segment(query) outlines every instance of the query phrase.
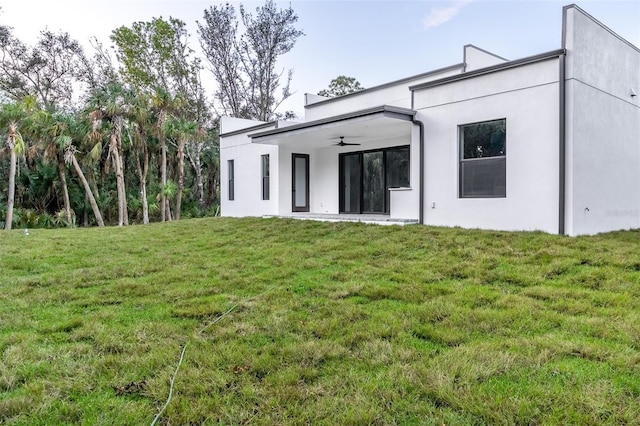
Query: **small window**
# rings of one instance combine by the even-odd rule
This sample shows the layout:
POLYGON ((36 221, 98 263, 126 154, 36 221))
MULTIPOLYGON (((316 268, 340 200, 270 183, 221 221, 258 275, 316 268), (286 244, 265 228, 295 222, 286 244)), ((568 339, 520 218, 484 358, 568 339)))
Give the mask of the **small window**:
POLYGON ((234 185, 234 160, 228 160, 228 199, 230 200, 234 200, 235 196, 234 185))
POLYGON ((269 190, 270 188, 269 180, 270 172, 269 155, 267 154, 261 156, 261 168, 262 182, 261 180, 262 186, 262 200, 269 200, 270 194, 269 190))
POLYGON ((460 198, 477 198, 506 197, 506 119, 484 122, 459 126, 460 148, 459 183, 460 198))

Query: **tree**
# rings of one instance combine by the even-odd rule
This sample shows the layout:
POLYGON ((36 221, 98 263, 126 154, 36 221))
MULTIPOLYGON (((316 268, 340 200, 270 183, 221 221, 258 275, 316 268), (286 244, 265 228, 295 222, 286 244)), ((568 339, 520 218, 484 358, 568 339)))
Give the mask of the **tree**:
POLYGON ((288 70, 286 80, 281 88, 281 94, 277 95, 277 89, 281 86, 280 79, 284 72, 276 73, 277 59, 291 50, 300 36, 304 35, 303 31, 296 29, 294 25, 299 19, 292 8, 278 9, 273 0, 267 0, 263 6, 257 8, 255 17, 240 4, 240 16, 246 32, 238 38, 238 22, 234 7, 228 3, 223 6, 211 6, 204 11, 204 23, 197 22, 200 43, 218 85, 214 96, 223 113, 236 117, 268 121, 281 116, 276 110, 284 100, 291 96, 290 87, 292 76, 292 70, 288 70))
POLYGON ((88 87, 88 94, 93 93, 101 88, 120 81, 119 76, 115 67, 111 56, 100 41, 95 36, 89 40, 94 50, 93 58, 84 57, 83 62, 82 79, 88 87))
POLYGON ((318 95, 328 97, 333 97, 342 96, 351 93, 359 91, 365 89, 361 85, 355 78, 341 75, 331 81, 329 85, 328 89, 324 89, 318 92, 318 95))
POLYGON ((27 96, 33 96, 37 99, 38 103, 48 109, 56 107, 71 107, 74 100, 73 96, 75 84, 80 81, 85 59, 83 50, 79 43, 64 32, 56 33, 49 31, 41 31, 39 39, 35 46, 29 47, 13 36, 5 28, 0 33, 0 91, 13 100, 20 100, 27 96))
MULTIPOLYGON (((5 45, 8 41, 11 36, 11 27, 9 27, 5 25, 0 24, 0 45, 5 45)), ((0 13, 2 13, 2 9, 0 6, 0 13)))
POLYGON ((111 39, 115 44, 116 50, 116 56, 122 65, 120 73, 126 83, 131 85, 135 89, 151 93, 159 88, 175 96, 179 94, 185 98, 188 91, 189 86, 198 84, 199 72, 201 68, 199 59, 194 57, 194 51, 188 47, 188 34, 185 23, 181 20, 169 17, 169 20, 154 18, 149 22, 135 22, 130 27, 122 26, 112 32, 111 39))
POLYGON ((130 132, 131 144, 135 153, 135 160, 139 181, 141 202, 143 213, 143 224, 149 224, 149 210, 147 194, 147 180, 150 158, 147 142, 148 132, 152 125, 151 118, 150 99, 146 96, 138 94, 134 99, 131 105, 130 116, 130 124, 133 130, 130 132))
MULTIPOLYGON (((207 108, 199 78, 200 67, 199 59, 192 57, 194 51, 188 47, 188 35, 185 24, 180 20, 171 18, 167 21, 160 18, 154 18, 149 22, 134 22, 130 28, 124 26, 113 31, 111 38, 116 46, 116 56, 122 64, 120 72, 125 82, 131 84, 133 88, 150 96, 157 123, 156 129, 161 151, 160 178, 162 188, 167 187, 167 153, 165 127, 167 115, 179 109, 182 114, 193 117, 199 116, 204 117, 208 115, 202 111, 207 108)), ((161 221, 170 219, 170 208, 166 196, 167 191, 161 190, 161 221)))
POLYGON ((128 113, 133 97, 133 93, 129 90, 118 83, 110 83, 93 94, 89 101, 89 105, 91 109, 91 117, 96 122, 104 118, 110 122, 109 146, 109 154, 113 161, 113 165, 116 177, 116 182, 118 198, 118 222, 119 226, 128 225, 128 215, 123 154, 122 137, 122 133, 125 117, 128 113))
POLYGON ((196 134, 191 143, 187 144, 185 148, 185 153, 193 169, 195 176, 198 201, 198 205, 201 212, 205 211, 205 198, 204 189, 202 156, 208 147, 208 141, 210 141, 209 134, 205 128, 201 126, 197 130, 196 134))
MULTIPOLYGON (((81 182, 89 201, 97 223, 99 227, 104 227, 104 222, 92 190, 76 157, 78 151, 74 143, 74 139, 81 137, 80 135, 89 134, 88 140, 95 142, 92 138, 90 133, 81 125, 74 116, 68 114, 63 116, 58 116, 58 134, 56 141, 60 149, 64 151, 64 157, 66 164, 72 165, 77 175, 81 182)), ((98 140, 89 153, 89 158, 96 159, 99 155, 102 143, 98 140)))
POLYGON ((197 123, 181 118, 173 118, 167 122, 167 133, 172 137, 176 139, 177 144, 178 178, 176 196, 175 219, 179 221, 181 214, 182 197, 184 186, 184 156, 185 146, 188 141, 193 139, 197 136, 198 128, 197 123))
POLYGON ((25 143, 19 130, 20 124, 26 120, 28 114, 32 113, 35 109, 35 99, 27 97, 21 102, 16 102, 2 105, 0 112, 0 126, 7 129, 7 133, 6 146, 10 153, 10 166, 8 187, 7 208, 5 222, 5 230, 11 230, 13 218, 13 210, 15 198, 15 182, 17 163, 17 155, 23 153, 25 148, 25 143))
POLYGON ((182 97, 172 97, 170 93, 160 88, 158 88, 152 97, 152 106, 157 118, 156 130, 158 139, 160 143, 161 153, 161 185, 162 189, 160 194, 161 198, 161 221, 171 220, 170 209, 168 200, 166 195, 169 192, 165 191, 168 184, 167 173, 167 158, 166 135, 166 123, 168 114, 175 112, 182 106, 182 97))
POLYGON ((59 113, 52 114, 45 110, 39 110, 29 122, 29 133, 34 137, 34 141, 37 141, 39 150, 44 153, 44 160, 53 162, 56 166, 62 192, 64 209, 67 225, 71 226, 73 222, 72 218, 70 200, 68 186, 66 176, 66 170, 64 158, 64 153, 55 141, 65 129, 64 122, 62 118, 63 114, 59 113))

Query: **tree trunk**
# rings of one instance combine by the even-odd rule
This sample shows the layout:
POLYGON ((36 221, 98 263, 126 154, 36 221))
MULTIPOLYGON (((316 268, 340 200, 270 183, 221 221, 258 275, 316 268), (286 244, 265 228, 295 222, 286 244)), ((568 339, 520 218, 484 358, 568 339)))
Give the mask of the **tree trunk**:
POLYGON ((68 188, 66 178, 65 166, 60 160, 58 156, 58 171, 63 193, 64 206, 66 215, 67 223, 70 228, 72 225, 72 221, 70 203, 68 188))
POLYGON ((178 183, 176 196, 175 219, 180 221, 181 211, 181 206, 182 196, 184 184, 184 151, 185 141, 178 141, 178 152, 177 156, 178 162, 178 183))
POLYGON ((124 177, 124 169, 122 143, 122 137, 123 117, 119 115, 115 115, 113 119, 114 131, 111 136, 111 146, 116 174, 116 179, 118 195, 118 204, 119 226, 128 225, 128 218, 126 194, 126 189, 124 177))
POLYGON ((8 195, 6 216, 5 223, 5 230, 12 230, 13 211, 15 192, 15 179, 17 158, 15 150, 14 142, 9 142, 10 150, 10 161, 9 182, 8 195))
POLYGON ((201 214, 203 214, 205 209, 204 186, 202 174, 202 165, 200 156, 202 151, 203 143, 194 142, 194 151, 193 155, 189 149, 186 150, 187 156, 191 165, 194 170, 196 181, 199 209, 200 207, 201 214))
POLYGON ((85 199, 83 211, 83 225, 84 227, 88 227, 89 226, 88 221, 88 213, 86 207, 86 205, 88 201, 88 197, 85 191, 85 199))
POLYGON ((148 172, 149 164, 149 154, 147 149, 143 146, 142 150, 143 160, 143 164, 141 164, 140 159, 139 153, 136 154, 136 162, 137 168, 140 184, 140 190, 141 200, 143 212, 143 223, 148 225, 149 221, 149 216, 148 203, 146 189, 146 180, 148 172))
POLYGON ((124 153, 122 149, 121 136, 120 134, 118 142, 118 150, 120 165, 121 185, 121 189, 123 198, 122 199, 123 219, 124 225, 129 226, 128 211, 128 204, 127 199, 125 178, 124 157, 124 153))
POLYGON ((74 168, 77 174, 83 185, 85 192, 89 199, 90 204, 92 208, 97 223, 99 227, 104 227, 104 223, 99 209, 90 187, 74 154, 71 157, 74 168))
POLYGON ((169 201, 167 199, 166 206, 166 217, 167 221, 172 221, 172 217, 170 205, 169 201))
POLYGON ((118 226, 124 226, 124 204, 123 197, 124 199, 123 187, 123 183, 124 179, 122 175, 121 164, 118 151, 116 134, 112 134, 110 147, 113 163, 115 168, 116 182, 118 198, 118 226))
POLYGON ((167 180, 167 163, 166 140, 164 132, 164 124, 166 115, 165 111, 161 111, 159 115, 158 125, 160 130, 159 131, 159 136, 161 147, 161 183, 162 187, 161 196, 161 220, 163 223, 166 219, 166 211, 168 208, 166 195, 164 194, 164 190, 166 186, 167 180))
POLYGON ((124 225, 129 225, 128 212, 128 205, 126 191, 125 177, 124 162, 124 155, 122 151, 119 154, 120 166, 121 180, 123 199, 123 206, 122 204, 123 211, 123 215, 124 225))
POLYGON ((195 169, 198 197, 199 207, 201 211, 201 214, 204 214, 205 206, 204 190, 204 186, 202 174, 202 166, 200 157, 200 153, 199 149, 196 153, 195 162, 195 169))

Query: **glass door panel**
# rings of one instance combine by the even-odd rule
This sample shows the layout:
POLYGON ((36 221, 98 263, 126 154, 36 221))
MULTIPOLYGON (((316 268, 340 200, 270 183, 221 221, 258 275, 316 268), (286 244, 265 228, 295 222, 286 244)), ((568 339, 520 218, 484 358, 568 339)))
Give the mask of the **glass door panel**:
POLYGON ((360 213, 361 185, 361 176, 360 153, 346 154, 340 157, 340 179, 341 183, 340 206, 340 211, 344 213, 360 213))
POLYGON ((297 212, 309 212, 309 155, 305 154, 292 154, 292 211, 297 212))
POLYGON ((363 171, 362 175, 363 195, 363 213, 385 213, 385 194, 386 190, 385 179, 384 152, 380 151, 374 151, 372 152, 364 152, 362 156, 363 158, 363 171))
POLYGON ((396 148, 386 151, 386 166, 385 166, 387 182, 386 201, 385 211, 390 213, 390 196, 388 188, 401 187, 409 187, 410 183, 409 174, 409 147, 403 147, 399 148, 396 148))

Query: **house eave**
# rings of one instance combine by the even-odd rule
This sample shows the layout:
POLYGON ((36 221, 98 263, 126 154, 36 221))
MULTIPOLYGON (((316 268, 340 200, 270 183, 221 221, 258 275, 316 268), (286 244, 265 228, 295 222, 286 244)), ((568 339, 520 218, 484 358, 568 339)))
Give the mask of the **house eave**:
POLYGON ((278 121, 272 121, 263 123, 256 125, 220 134, 219 137, 228 137, 243 134, 250 132, 253 132, 270 127, 275 126, 275 128, 278 128, 278 121))
POLYGON ((375 107, 312 121, 274 129, 269 130, 248 135, 254 143, 260 143, 275 136, 313 128, 354 119, 372 116, 376 116, 387 118, 409 121, 413 121, 416 111, 405 108, 385 105, 375 107))

